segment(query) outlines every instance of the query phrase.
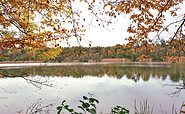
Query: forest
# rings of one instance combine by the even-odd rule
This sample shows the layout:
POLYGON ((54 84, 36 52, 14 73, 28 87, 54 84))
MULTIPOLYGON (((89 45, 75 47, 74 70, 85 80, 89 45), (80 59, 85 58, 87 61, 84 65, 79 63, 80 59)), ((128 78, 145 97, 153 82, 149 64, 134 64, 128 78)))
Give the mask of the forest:
MULTIPOLYGON (((102 47, 83 47, 79 46, 69 47, 64 47, 46 48, 42 50, 32 49, 29 48, 25 49, 23 49, 1 50, 1 55, 2 53, 3 58, 0 59, 1 62, 6 61, 30 61, 51 62, 99 62, 103 59, 110 58, 126 58, 132 61, 133 62, 138 62, 138 61, 142 62, 142 59, 147 58, 151 58, 153 62, 166 61, 168 61, 168 58, 178 59, 178 58, 183 58, 180 60, 181 59, 177 60, 180 61, 184 61, 185 53, 185 46, 184 39, 181 39, 181 41, 180 45, 170 45, 165 42, 165 40, 161 40, 159 43, 150 45, 150 48, 146 46, 147 47, 142 47, 137 43, 132 47, 131 47, 127 45, 121 45, 117 44, 116 46, 102 47)), ((169 61, 174 61, 175 60, 171 60, 169 61)))

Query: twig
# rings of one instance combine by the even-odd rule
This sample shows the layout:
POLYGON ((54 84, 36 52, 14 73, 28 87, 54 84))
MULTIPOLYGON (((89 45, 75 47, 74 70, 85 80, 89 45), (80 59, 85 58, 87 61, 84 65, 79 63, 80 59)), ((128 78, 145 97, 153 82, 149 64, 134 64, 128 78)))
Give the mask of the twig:
POLYGON ((183 19, 183 21, 179 27, 178 28, 170 42, 171 43, 172 43, 175 37, 179 31, 182 26, 184 25, 185 21, 185 19, 183 19))
MULTIPOLYGON (((162 16, 162 14, 166 6, 169 4, 170 0, 168 0, 164 7, 160 12, 160 14, 156 21, 155 22, 151 27, 152 29, 154 27, 162 16)), ((148 29, 147 33, 149 31, 148 29)))
POLYGON ((1 89, 3 90, 7 93, 16 93, 14 92, 10 92, 7 90, 1 87, 0 88, 1 89))
POLYGON ((53 104, 50 104, 45 106, 41 106, 41 102, 40 104, 41 99, 38 100, 38 101, 28 108, 25 114, 35 114, 39 112, 44 111, 43 109, 50 107, 48 106, 53 106, 53 104))
POLYGON ((81 45, 77 36, 78 36, 77 33, 76 27, 75 26, 74 13, 73 12, 71 0, 69 0, 70 6, 71 11, 72 15, 73 29, 74 27, 75 36, 79 45, 80 47, 81 45))
MULTIPOLYGON (((166 6, 169 4, 170 0, 168 0, 164 7, 158 14, 160 14, 157 18, 154 24, 152 26, 151 25, 147 31, 144 31, 144 33, 148 33, 157 23, 162 16, 164 14, 162 14, 166 6)), ((136 36, 138 37, 142 35, 140 34, 138 35, 136 36)))
POLYGON ((162 32, 164 32, 166 28, 167 28, 172 25, 179 22, 183 21, 185 19, 181 19, 181 20, 176 21, 169 24, 159 33, 156 35, 154 39, 157 37, 159 38, 160 34, 162 34, 162 32))
POLYGON ((5 70, 2 70, 8 74, 8 75, 3 74, 4 77, 19 77, 24 79, 29 83, 35 86, 36 88, 41 89, 41 85, 48 86, 49 87, 53 87, 53 84, 49 84, 50 81, 46 80, 42 81, 41 79, 33 80, 35 79, 29 79, 26 77, 24 76, 29 76, 27 75, 31 73, 30 72, 26 72, 19 75, 13 74, 10 73, 5 70))
MULTIPOLYGON (((94 13, 93 8, 89 2, 88 0, 87 1, 87 2, 91 11, 91 12, 95 17, 101 21, 101 23, 105 29, 106 28, 109 32, 110 31, 106 26, 105 28, 104 22, 108 22, 107 23, 111 21, 109 19, 109 21, 102 19, 94 13)), ((92 24, 92 19, 91 22, 92 24)))

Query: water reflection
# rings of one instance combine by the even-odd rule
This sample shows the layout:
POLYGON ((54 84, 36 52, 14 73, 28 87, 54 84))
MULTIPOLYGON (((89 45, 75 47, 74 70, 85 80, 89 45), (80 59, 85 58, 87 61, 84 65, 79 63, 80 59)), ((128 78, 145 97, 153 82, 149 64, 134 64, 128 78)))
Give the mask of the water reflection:
POLYGON ((180 95, 181 91, 185 89, 185 83, 184 82, 180 82, 176 84, 160 84, 164 87, 167 86, 171 86, 176 88, 176 90, 168 94, 172 97, 178 97, 180 95))
POLYGON ((105 75, 105 74, 109 76, 110 77, 117 77, 115 78, 120 79, 124 76, 135 81, 136 82, 141 78, 145 81, 149 81, 150 77, 155 78, 161 78, 165 80, 169 74, 171 81, 174 82, 178 82, 181 80, 185 81, 185 64, 181 64, 161 65, 154 65, 148 64, 150 65, 130 64, 132 65, 126 64, 103 64, 105 65, 98 64, 95 64, 91 65, 77 65, 57 66, 49 66, 31 67, 27 67, 16 69, 11 69, 11 67, 8 69, 2 69, 1 67, 0 72, 2 72, 5 76, 3 77, 7 77, 14 76, 12 77, 29 76, 37 76, 35 75, 44 76, 62 76, 60 77, 67 76, 71 76, 75 78, 80 78, 86 76, 90 76, 101 77, 105 75))
POLYGON ((53 84, 51 82, 53 81, 49 80, 49 77, 43 76, 45 75, 39 76, 36 74, 35 73, 35 68, 34 70, 28 69, 24 69, 24 71, 19 71, 21 69, 8 70, 6 70, 2 69, 3 78, 4 77, 14 78, 18 77, 23 78, 27 83, 31 84, 37 88, 37 89, 41 89, 42 85, 43 86, 53 87, 53 84), (30 74, 33 74, 33 73, 35 74, 30 76, 30 74), (18 72, 16 71, 18 70, 18 72))
MULTIPOLYGON (((174 103, 178 109, 182 103, 185 99, 184 89, 185 75, 185 65, 181 64, 163 65, 159 67, 156 65, 148 67, 146 64, 141 66, 139 65, 108 64, 101 65, 99 64, 95 64, 91 65, 79 65, 57 66, 23 67, 25 68, 9 69, 0 69, 4 76, 0 78, 0 85, 3 89, 0 88, 0 97, 7 97, 7 99, 0 99, 1 105, 0 113, 7 114, 22 110, 25 114, 28 108, 32 106, 33 102, 37 104, 38 99, 42 98, 42 106, 46 106, 49 104, 53 104, 53 107, 57 107, 65 98, 72 107, 79 105, 76 102, 84 95, 88 93, 92 93, 100 102, 98 108, 99 112, 110 112, 111 107, 118 105, 123 106, 131 110, 134 110, 133 106, 135 100, 140 101, 149 100, 151 106, 154 105, 155 113, 161 113, 161 108, 160 110, 159 103, 163 108, 163 109, 170 113, 171 107, 174 103), (13 94, 7 93, 9 92, 16 92, 13 94), (15 109, 11 109, 12 106, 15 109), (170 97, 174 95, 175 97, 170 97)), ((56 113, 56 110, 52 110, 52 113, 56 113)))
MULTIPOLYGON (((42 98, 38 99, 36 103, 34 103, 30 106, 29 107, 26 111, 25 114, 38 114, 36 113, 45 114, 50 114, 51 110, 52 110, 53 104, 43 105, 42 104, 42 99, 40 99, 42 98)), ((21 110, 20 109, 21 112, 20 113, 23 111, 21 110)))

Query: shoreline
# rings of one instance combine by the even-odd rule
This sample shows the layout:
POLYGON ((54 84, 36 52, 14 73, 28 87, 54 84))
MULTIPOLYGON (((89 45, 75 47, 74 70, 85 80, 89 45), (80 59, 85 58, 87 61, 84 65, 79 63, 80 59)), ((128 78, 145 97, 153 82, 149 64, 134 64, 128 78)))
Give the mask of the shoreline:
POLYGON ((77 65, 98 65, 113 64, 123 64, 123 66, 137 66, 138 63, 139 64, 148 64, 145 66, 150 65, 148 66, 153 65, 163 65, 168 64, 170 63, 163 62, 81 62, 75 63, 71 62, 59 63, 37 63, 39 62, 35 63, 37 62, 33 63, 16 63, 18 62, 14 63, 13 62, 11 63, 0 63, 0 69, 14 68, 26 67, 37 66, 62 66, 77 65), (129 63, 133 64, 131 65, 129 65, 129 63), (124 64, 128 64, 128 65, 124 65, 124 64), (136 64, 136 65, 132 65, 134 64, 136 64))

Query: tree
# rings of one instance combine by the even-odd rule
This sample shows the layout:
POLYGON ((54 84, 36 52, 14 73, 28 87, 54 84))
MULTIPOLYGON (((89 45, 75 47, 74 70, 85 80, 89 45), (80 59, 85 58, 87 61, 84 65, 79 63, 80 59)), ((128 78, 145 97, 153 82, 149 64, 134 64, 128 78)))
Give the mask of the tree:
MULTIPOLYGON (((153 52, 153 43, 157 43, 157 40, 161 41, 162 37, 161 36, 162 33, 175 33, 170 36, 165 36, 164 38, 167 45, 168 46, 171 44, 179 45, 179 43, 181 47, 184 47, 183 42, 182 44, 185 29, 183 28, 185 25, 185 14, 178 14, 178 10, 180 10, 183 6, 181 7, 179 6, 183 4, 183 0, 164 0, 160 1, 154 0, 109 0, 107 1, 103 1, 104 6, 103 7, 104 11, 105 10, 104 14, 108 14, 110 17, 114 17, 115 18, 119 15, 123 14, 127 14, 130 15, 130 19, 132 22, 128 28, 127 31, 132 34, 131 35, 130 37, 126 38, 129 42, 127 46, 133 47, 135 43, 139 43, 141 47, 146 47, 146 51, 153 52), (167 17, 166 15, 172 15, 170 16, 175 18, 173 20, 167 24, 165 24, 167 17), (153 34, 156 33, 155 37, 148 36, 151 34, 149 33, 153 34), (174 25, 174 27, 171 26, 174 25)), ((180 50, 184 51, 183 50, 179 48, 179 56, 180 54, 180 50)), ((166 51, 167 49, 169 47, 166 47, 166 51)))
POLYGON ((48 46, 48 43, 53 42, 58 46, 57 42, 61 41, 62 40, 68 40, 70 37, 75 36, 79 38, 81 38, 80 33, 81 30, 83 32, 78 25, 78 20, 71 17, 74 13, 71 6, 71 1, 69 0, 14 0, 0 0, 0 28, 1 26, 0 35, 0 49, 13 49, 29 47, 41 49, 48 46), (75 20, 76 25, 72 24, 75 20))
POLYGON ((86 4, 88 9, 95 18, 96 22, 100 22, 103 27, 112 23, 112 18, 118 17, 118 15, 125 14, 130 15, 130 19, 132 22, 126 31, 133 34, 127 38, 131 47, 136 43, 142 44, 140 46, 150 47, 152 43, 156 39, 160 38, 160 36, 164 31, 168 32, 170 27, 175 24, 177 26, 172 36, 165 39, 168 39, 167 43, 172 43, 177 37, 181 40, 183 35, 185 22, 185 14, 181 15, 178 19, 166 26, 164 23, 166 19, 165 14, 167 12, 171 14, 171 16, 176 17, 180 15, 176 12, 180 9, 179 5, 183 4, 183 0, 124 0, 106 0, 98 1, 94 0, 90 1, 86 0, 80 0, 80 2, 75 0, 71 1, 72 0, 0 0, 0 24, 1 28, 0 33, 1 40, 0 41, 0 49, 15 48, 20 48, 29 47, 42 49, 47 46, 48 46, 48 42, 54 42, 58 47, 58 42, 62 40, 67 40, 72 37, 75 36, 78 42, 80 42, 82 38, 83 33, 86 29, 82 30, 84 25, 80 22, 87 20, 80 15, 84 12, 75 10, 72 5, 72 2, 85 5, 86 4), (149 33, 158 33, 154 39, 149 37, 149 33), (107 20, 102 18, 101 19, 102 15, 108 16, 107 20), (100 7, 96 7, 98 4, 100 7))
MULTIPOLYGON (((108 13, 109 15, 114 16, 117 14, 122 13, 131 14, 130 16, 130 20, 132 20, 132 23, 128 29, 128 32, 133 33, 133 36, 128 38, 129 41, 134 42, 134 41, 139 42, 144 42, 147 40, 148 42, 152 42, 151 38, 149 38, 148 34, 151 32, 159 32, 160 30, 164 31, 168 31, 169 28, 167 28, 172 24, 176 24, 178 23, 176 22, 169 23, 171 24, 165 27, 164 25, 163 25, 166 19, 165 14, 165 12, 170 12, 171 16, 175 17, 175 16, 179 15, 175 12, 180 9, 178 5, 183 3, 183 0, 164 0, 160 1, 154 0, 132 0, 124 1, 120 0, 122 1, 109 1, 105 3, 104 7, 105 7, 109 6, 111 9, 108 13), (158 12, 156 16, 155 13, 151 13, 154 12, 158 12), (114 11, 116 13, 111 13, 114 11)), ((180 18, 182 19, 178 21, 179 22, 181 22, 175 32, 174 36, 172 37, 170 42, 172 42, 177 35, 177 33, 181 32, 182 33, 181 29, 184 25, 185 19, 185 15, 182 15, 180 18)))
POLYGON ((62 51, 62 49, 58 47, 59 48, 53 48, 45 49, 42 53, 41 51, 38 55, 38 59, 41 60, 46 60, 55 59, 56 56, 57 58, 58 54, 59 56, 62 51))

